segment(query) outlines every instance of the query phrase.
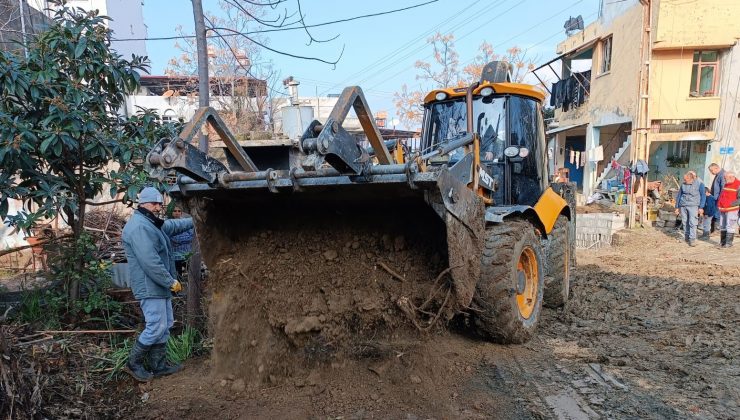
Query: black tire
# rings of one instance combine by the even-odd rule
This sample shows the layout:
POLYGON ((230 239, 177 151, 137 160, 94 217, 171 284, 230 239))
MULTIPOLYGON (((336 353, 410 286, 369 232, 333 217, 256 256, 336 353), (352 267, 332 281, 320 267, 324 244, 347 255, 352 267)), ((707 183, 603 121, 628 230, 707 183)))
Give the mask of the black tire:
POLYGON ((571 236, 571 228, 569 220, 565 216, 561 215, 557 219, 554 227, 549 236, 546 248, 547 276, 545 277, 544 300, 543 302, 546 307, 555 308, 563 306, 567 301, 569 296, 570 278, 572 267, 573 255, 572 244, 575 242, 571 236))
POLYGON ((475 309, 474 324, 478 332, 494 341, 505 344, 516 344, 528 341, 533 335, 539 321, 542 303, 544 284, 544 270, 540 237, 536 236, 534 226, 526 220, 514 219, 487 228, 482 258, 481 277, 478 282, 473 302, 475 309), (534 286, 520 291, 520 274, 525 270, 518 270, 522 257, 534 265, 535 271, 525 282, 534 286), (520 308, 519 298, 523 300, 532 311, 525 315, 520 308))

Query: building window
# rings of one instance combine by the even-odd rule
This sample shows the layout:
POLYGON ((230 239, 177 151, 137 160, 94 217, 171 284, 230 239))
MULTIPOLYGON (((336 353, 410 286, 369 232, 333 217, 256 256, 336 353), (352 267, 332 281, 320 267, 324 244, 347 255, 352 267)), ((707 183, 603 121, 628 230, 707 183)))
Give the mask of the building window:
POLYGON ((718 51, 695 51, 693 57, 693 61, 691 79, 691 86, 690 95, 694 97, 715 96, 718 74, 718 51))
POLYGON ((601 43, 601 55, 600 74, 606 73, 610 71, 611 67, 612 49, 612 43, 613 37, 605 38, 601 43))

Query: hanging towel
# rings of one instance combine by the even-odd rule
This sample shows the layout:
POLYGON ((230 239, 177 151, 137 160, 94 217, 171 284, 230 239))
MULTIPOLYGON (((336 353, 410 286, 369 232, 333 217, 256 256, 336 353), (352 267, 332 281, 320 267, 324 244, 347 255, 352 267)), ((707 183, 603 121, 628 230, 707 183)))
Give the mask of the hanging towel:
POLYGON ((569 154, 570 156, 570 162, 571 164, 575 164, 575 151, 572 150, 571 149, 569 154))
POLYGON ((579 151, 575 151, 575 163, 576 169, 579 169, 581 165, 581 152, 579 151))
POLYGON ((599 162, 603 160, 604 158, 604 153, 603 146, 601 145, 595 148, 593 153, 593 157, 592 161, 599 162))

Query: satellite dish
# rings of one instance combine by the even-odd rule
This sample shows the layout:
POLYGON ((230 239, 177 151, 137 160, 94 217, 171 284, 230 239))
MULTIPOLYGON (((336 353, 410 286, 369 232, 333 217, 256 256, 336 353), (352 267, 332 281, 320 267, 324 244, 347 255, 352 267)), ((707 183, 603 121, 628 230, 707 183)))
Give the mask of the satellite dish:
POLYGON ((160 96, 167 98, 174 96, 175 96, 175 91, 173 90, 167 90, 160 96))

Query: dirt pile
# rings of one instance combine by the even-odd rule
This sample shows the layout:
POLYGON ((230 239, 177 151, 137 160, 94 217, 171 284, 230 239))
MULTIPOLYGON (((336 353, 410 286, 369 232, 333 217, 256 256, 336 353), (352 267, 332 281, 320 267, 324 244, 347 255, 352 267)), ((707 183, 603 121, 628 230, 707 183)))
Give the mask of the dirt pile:
POLYGON ((209 279, 212 295, 210 309, 214 347, 213 357, 215 374, 242 379, 234 386, 241 388, 266 382, 277 384, 315 368, 338 366, 346 360, 365 360, 371 363, 393 356, 391 349, 399 342, 417 342, 425 338, 410 318, 422 327, 440 313, 440 324, 431 330, 439 332, 453 313, 450 305, 442 305, 449 288, 447 275, 434 282, 447 267, 443 224, 429 208, 395 206, 371 210, 343 205, 316 208, 291 206, 253 211, 232 203, 218 203, 195 211, 205 260, 211 271, 209 279), (408 302, 421 309, 406 314, 398 302, 408 302))

